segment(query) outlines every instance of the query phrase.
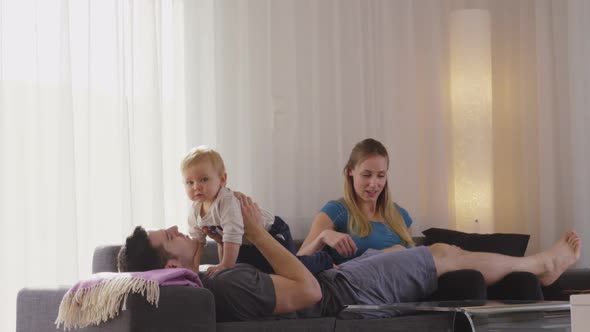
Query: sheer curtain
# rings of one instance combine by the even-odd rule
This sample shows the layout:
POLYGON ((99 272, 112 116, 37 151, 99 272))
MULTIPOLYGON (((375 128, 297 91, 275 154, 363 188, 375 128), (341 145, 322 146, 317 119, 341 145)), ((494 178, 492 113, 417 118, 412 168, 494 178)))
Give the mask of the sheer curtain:
MULTIPOLYGON (((480 8, 489 10, 492 18, 494 198, 495 231, 532 234, 529 253, 549 247, 565 230, 574 227, 589 241, 590 229, 585 223, 590 217, 587 204, 590 179, 589 152, 586 144, 588 128, 588 39, 583 36, 589 24, 582 18, 590 12, 585 1, 450 1, 325 1, 305 0, 301 1, 219 1, 215 7, 215 21, 217 142, 229 160, 231 180, 286 218, 297 236, 304 236, 314 213, 328 200, 341 196, 341 170, 354 143, 368 135, 382 140, 389 149, 392 161, 389 177, 394 198, 411 212, 417 232, 431 226, 454 228, 450 143, 448 45, 448 15, 453 9, 480 8)), ((582 264, 590 264, 590 255, 583 255, 582 264)))
POLYGON ((175 1, 19 1, 0 1, 0 208, 1 288, 0 331, 14 331, 16 291, 24 286, 69 284, 90 273, 92 252, 97 245, 121 242, 136 223, 158 227, 177 222, 186 212, 179 170, 179 161, 186 147, 185 32, 183 3, 175 1))
POLYGON ((536 6, 536 17, 538 61, 537 66, 538 79, 535 87, 538 91, 538 120, 539 126, 537 146, 539 157, 538 161, 539 169, 539 225, 542 229, 540 233, 539 242, 545 247, 565 229, 574 228, 579 232, 585 245, 582 251, 581 266, 588 267, 590 263, 590 204, 590 147, 587 143, 590 139, 590 67, 587 62, 590 57, 590 41, 585 33, 590 27, 590 22, 586 19, 590 14, 590 3, 582 0, 570 0, 566 2, 541 1, 536 6))
MULTIPOLYGON (((586 36, 590 6, 585 0, 461 1, 325 0, 66 1, 0 0, 0 239, 2 274, 0 330, 13 330, 15 293, 24 286, 70 284, 90 272, 91 252, 97 244, 120 243, 136 224, 154 227, 185 223, 186 205, 178 169, 179 160, 188 147, 203 143, 217 148, 225 159, 230 187, 245 192, 290 223, 295 237, 304 237, 315 212, 328 200, 341 196, 341 170, 354 143, 369 136, 382 140, 389 150, 391 159, 389 178, 395 200, 408 209, 414 219, 416 232, 433 226, 454 228, 451 188, 448 46, 448 13, 457 8, 488 8, 492 18, 494 198, 495 231, 531 233, 530 253, 548 247, 566 228, 577 227, 586 242, 590 242, 590 184, 589 117, 590 43, 586 36)), ((590 265, 590 250, 584 249, 581 265, 590 265)))

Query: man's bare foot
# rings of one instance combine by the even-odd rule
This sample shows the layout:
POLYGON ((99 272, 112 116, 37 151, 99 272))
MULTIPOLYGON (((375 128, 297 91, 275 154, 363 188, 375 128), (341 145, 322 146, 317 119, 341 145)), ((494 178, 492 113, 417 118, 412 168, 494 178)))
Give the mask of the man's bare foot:
POLYGON ((541 283, 544 286, 554 283, 565 270, 572 265, 577 262, 580 256, 581 248, 581 240, 575 231, 569 231, 560 239, 547 251, 541 254, 544 258, 544 272, 538 276, 541 283))

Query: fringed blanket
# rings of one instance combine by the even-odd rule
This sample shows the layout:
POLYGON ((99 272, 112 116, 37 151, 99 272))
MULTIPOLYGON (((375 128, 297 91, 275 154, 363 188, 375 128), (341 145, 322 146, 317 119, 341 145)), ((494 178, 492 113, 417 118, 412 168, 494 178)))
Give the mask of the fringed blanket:
POLYGON ((202 283, 197 274, 190 270, 181 268, 163 269, 140 272, 119 273, 107 272, 95 274, 89 279, 78 282, 63 297, 55 323, 58 329, 62 323, 65 330, 76 328, 81 328, 91 325, 97 325, 117 316, 121 308, 125 311, 125 305, 128 295, 134 293, 140 293, 152 305, 157 307, 159 299, 159 285, 183 285, 197 287, 202 287, 202 283))

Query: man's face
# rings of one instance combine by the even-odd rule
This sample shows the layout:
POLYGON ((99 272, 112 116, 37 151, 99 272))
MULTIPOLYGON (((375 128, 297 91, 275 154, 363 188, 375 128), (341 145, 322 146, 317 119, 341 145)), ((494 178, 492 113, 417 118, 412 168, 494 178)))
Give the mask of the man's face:
POLYGON ((151 246, 155 248, 162 247, 172 258, 171 260, 173 265, 180 265, 178 266, 166 266, 169 267, 182 267, 191 269, 193 264, 193 260, 196 250, 196 242, 188 236, 178 231, 178 226, 174 226, 167 229, 153 230, 147 231, 151 246))

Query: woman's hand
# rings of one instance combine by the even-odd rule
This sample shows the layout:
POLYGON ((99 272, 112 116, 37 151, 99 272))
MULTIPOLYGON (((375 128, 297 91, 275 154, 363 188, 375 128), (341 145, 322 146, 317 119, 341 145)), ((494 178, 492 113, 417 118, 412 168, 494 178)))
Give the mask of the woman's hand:
POLYGON ((343 233, 338 232, 334 230, 327 229, 322 232, 320 236, 322 239, 323 243, 331 247, 337 251, 340 255, 344 257, 348 257, 356 253, 358 249, 355 243, 349 234, 343 233))

